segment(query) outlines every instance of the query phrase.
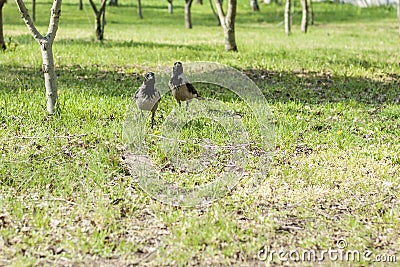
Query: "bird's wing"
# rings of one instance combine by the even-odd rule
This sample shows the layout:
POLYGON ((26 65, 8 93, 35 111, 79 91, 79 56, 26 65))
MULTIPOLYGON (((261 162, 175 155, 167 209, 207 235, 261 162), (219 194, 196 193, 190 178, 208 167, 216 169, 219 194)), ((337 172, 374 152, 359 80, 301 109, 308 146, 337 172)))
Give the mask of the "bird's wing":
POLYGON ((171 78, 168 83, 169 88, 172 89, 173 89, 174 86, 172 82, 172 78, 171 78))
POLYGON ((155 91, 155 95, 158 100, 157 99, 157 103, 160 101, 161 97, 160 93, 157 91, 155 91))
POLYGON ((138 89, 135 94, 134 97, 134 99, 137 99, 139 96, 139 92, 143 91, 145 88, 146 87, 144 83, 143 83, 138 89))
POLYGON ((198 96, 199 98, 200 96, 194 87, 191 83, 187 83, 185 84, 188 90, 191 94, 194 94, 198 96))

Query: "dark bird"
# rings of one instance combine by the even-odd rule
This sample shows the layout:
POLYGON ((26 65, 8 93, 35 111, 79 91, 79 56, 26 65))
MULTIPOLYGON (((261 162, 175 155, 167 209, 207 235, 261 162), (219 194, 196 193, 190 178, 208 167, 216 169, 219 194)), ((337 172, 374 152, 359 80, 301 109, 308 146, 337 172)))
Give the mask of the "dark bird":
POLYGON ((154 73, 150 72, 149 72, 145 74, 143 83, 135 94, 134 97, 137 106, 141 111, 143 110, 150 111, 152 112, 151 123, 152 128, 154 124, 154 119, 155 113, 158 107, 158 103, 159 103, 161 97, 159 92, 155 89, 155 77, 154 73))
POLYGON ((170 79, 168 84, 170 89, 172 90, 172 94, 180 106, 181 105, 180 101, 186 101, 186 109, 187 109, 190 101, 194 98, 201 99, 201 97, 198 93, 194 87, 186 78, 183 73, 183 67, 181 62, 175 62, 173 67, 173 71, 170 79))

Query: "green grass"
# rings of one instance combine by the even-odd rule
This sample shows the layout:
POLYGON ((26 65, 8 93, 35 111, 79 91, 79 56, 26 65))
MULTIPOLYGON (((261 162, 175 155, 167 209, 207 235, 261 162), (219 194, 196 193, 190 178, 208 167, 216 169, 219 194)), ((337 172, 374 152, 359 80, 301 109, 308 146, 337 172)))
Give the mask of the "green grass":
MULTIPOLYGON (((59 112, 51 117, 45 114, 45 97, 39 48, 22 23, 14 2, 10 1, 3 7, 5 39, 11 38, 12 47, 0 56, 0 265, 120 265, 139 262, 143 265, 235 265, 254 266, 264 264, 256 258, 258 250, 265 244, 276 250, 313 249, 320 252, 331 247, 335 249, 337 240, 346 239, 349 250, 371 250, 374 255, 383 254, 400 256, 400 194, 400 107, 397 100, 399 96, 400 52, 396 9, 386 7, 363 9, 351 6, 314 2, 315 22, 307 34, 300 33, 300 4, 296 2, 293 33, 289 38, 283 34, 283 6, 261 5, 261 13, 251 13, 247 1, 239 2, 236 33, 239 53, 224 53, 222 30, 217 26, 207 3, 202 6, 193 4, 193 29, 185 30, 183 18, 183 3, 176 1, 173 15, 167 15, 166 0, 143 1, 143 21, 136 17, 136 6, 125 0, 117 7, 108 7, 104 43, 94 41, 93 13, 86 1, 82 12, 74 1, 64 1, 59 31, 54 46, 59 92, 59 112), (276 127, 276 143, 272 166, 255 193, 249 194, 247 183, 240 183, 234 191, 208 208, 184 209, 161 204, 142 191, 123 160, 125 150, 122 135, 124 121, 132 96, 146 71, 169 68, 177 60, 185 62, 212 61, 238 68, 246 74, 258 85, 273 110, 276 127)), ((185 127, 179 138, 183 140, 209 138, 218 144, 229 144, 226 134, 218 125, 206 119, 200 119, 185 127)), ((244 117, 246 125, 251 128, 253 121, 244 102, 219 88, 198 84, 198 90, 207 97, 217 98, 244 117)), ((191 187, 211 181, 214 169, 199 175, 179 174, 170 170, 167 178, 183 186, 191 187)), ((177 105, 168 93, 162 100, 156 117, 157 123, 152 133, 156 135, 164 120, 177 105)), ((38 1, 37 26, 43 33, 47 28, 51 1, 38 1)), ((155 138, 150 150, 155 161, 161 165, 166 162, 155 138)), ((198 147, 187 145, 184 150, 194 156, 199 154, 198 147)), ((367 265, 364 260, 350 265, 367 265)), ((257 131, 251 131, 252 139, 257 137, 257 131)), ((301 266, 313 263, 290 263, 301 266)), ((251 176, 252 164, 248 168, 251 176)))

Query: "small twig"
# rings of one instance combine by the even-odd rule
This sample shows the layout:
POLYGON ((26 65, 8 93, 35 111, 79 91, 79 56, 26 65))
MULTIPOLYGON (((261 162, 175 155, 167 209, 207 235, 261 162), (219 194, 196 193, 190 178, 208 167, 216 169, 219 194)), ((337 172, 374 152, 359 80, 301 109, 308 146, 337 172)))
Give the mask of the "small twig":
POLYGON ((128 265, 133 266, 137 266, 141 264, 142 264, 152 258, 149 257, 151 256, 155 253, 157 254, 161 245, 159 246, 152 251, 149 252, 144 256, 140 259, 128 265))
POLYGON ((2 141, 9 141, 17 139, 51 139, 49 138, 60 139, 64 138, 67 139, 72 139, 72 138, 85 136, 88 134, 76 134, 78 135, 60 136, 15 136, 12 138, 3 139, 2 141))
POLYGON ((170 138, 158 135, 150 134, 147 135, 151 136, 161 139, 166 140, 179 142, 184 143, 188 143, 188 142, 183 140, 170 138))
POLYGON ((27 180, 25 180, 18 186, 17 191, 18 192, 22 187, 22 186, 31 181, 36 174, 35 172, 34 174, 30 176, 27 180))
MULTIPOLYGON (((206 148, 226 148, 230 149, 240 147, 245 147, 250 145, 249 143, 233 145, 222 146, 214 145, 202 145, 194 143, 190 143, 193 145, 197 145, 206 148)), ((170 138, 158 135, 151 134, 147 134, 150 136, 165 140, 174 141, 181 143, 184 143, 189 144, 189 142, 183 140, 170 138)))
POLYGON ((45 199, 45 201, 58 201, 67 203, 72 205, 76 205, 76 203, 71 201, 65 200, 67 199, 57 198, 53 198, 49 199, 45 199))
POLYGON ((279 226, 278 230, 287 230, 285 231, 292 230, 304 230, 304 228, 296 226, 282 225, 283 226, 279 226))
POLYGON ((355 210, 358 210, 366 207, 369 206, 379 203, 384 201, 390 197, 392 196, 386 196, 386 197, 380 200, 368 203, 365 204, 360 207, 355 208, 355 210))
POLYGON ((98 173, 90 168, 88 167, 86 167, 86 169, 97 175, 98 175, 98 173))

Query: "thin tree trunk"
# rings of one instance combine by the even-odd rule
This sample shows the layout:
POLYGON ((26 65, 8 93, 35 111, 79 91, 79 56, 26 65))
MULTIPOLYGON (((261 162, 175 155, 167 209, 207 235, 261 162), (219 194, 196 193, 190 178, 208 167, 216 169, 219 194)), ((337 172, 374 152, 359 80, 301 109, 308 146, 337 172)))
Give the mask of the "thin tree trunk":
POLYGON ((102 28, 101 21, 101 16, 96 16, 95 21, 95 29, 96 39, 102 41, 104 38, 104 34, 101 29, 102 28))
POLYGON ((95 14, 95 32, 97 40, 102 41, 104 38, 105 17, 106 0, 102 0, 101 5, 99 10, 97 10, 97 8, 93 1, 94 0, 89 0, 90 3, 95 14))
POLYGON ((285 31, 286 35, 289 35, 291 32, 291 0, 286 0, 285 7, 285 14, 284 12, 285 20, 285 31))
POLYGON ((139 19, 143 19, 141 4, 141 0, 138 0, 137 7, 137 11, 139 19))
POLYGON ((79 10, 83 10, 83 0, 79 0, 79 10))
POLYGON ((398 2, 398 7, 397 12, 399 24, 399 35, 400 33, 400 0, 398 2))
MULTIPOLYGON (((102 19, 101 24, 101 31, 103 35, 104 38, 104 29, 106 24, 105 11, 105 3, 104 5, 104 10, 100 13, 102 13, 101 18, 102 18, 101 21, 102 19)), ((106 3, 106 1, 103 2, 106 3)))
POLYGON ((169 14, 173 14, 173 4, 172 0, 167 0, 168 2, 168 12, 169 14))
POLYGON ((225 50, 228 51, 237 51, 237 47, 235 39, 235 21, 236 13, 237 1, 235 0, 228 0, 228 8, 226 16, 225 15, 220 0, 214 0, 217 9, 221 24, 222 27, 224 32, 225 50))
POLYGON ((308 9, 307 0, 300 0, 302 8, 302 14, 301 27, 301 31, 305 33, 307 32, 308 26, 308 9))
POLYGON ((57 90, 53 91, 53 88, 57 88, 55 71, 53 54, 52 49, 52 44, 46 43, 48 44, 44 43, 42 45, 42 49, 43 67, 42 67, 44 74, 46 91, 47 101, 47 107, 52 107, 47 111, 51 114, 54 113, 54 106, 58 96, 57 90))
POLYGON ((254 11, 260 11, 258 3, 258 0, 250 0, 250 6, 253 12, 254 11))
POLYGON ((191 29, 192 27, 191 11, 191 7, 193 0, 185 0, 185 25, 187 29, 191 29))
POLYGON ((213 14, 217 20, 217 26, 221 26, 221 23, 218 15, 214 9, 214 7, 212 1, 213 0, 209 0, 209 1, 212 11, 213 14))
POLYGON ((314 25, 314 14, 312 4, 312 0, 308 0, 308 13, 309 21, 309 25, 314 25))
POLYGON ((28 28, 31 33, 35 39, 39 44, 41 49, 43 62, 42 67, 44 74, 45 85, 46 91, 47 107, 47 111, 50 115, 54 113, 58 96, 57 90, 56 77, 54 63, 54 59, 52 51, 52 45, 55 38, 58 27, 59 18, 61 13, 61 8, 62 0, 54 0, 51 10, 51 15, 48 30, 46 35, 42 36, 35 27, 33 22, 28 13, 28 11, 23 1, 24 0, 16 0, 21 16, 28 28))
POLYGON ((2 13, 4 5, 6 1, 7 0, 0 0, 0 47, 3 51, 6 50, 6 45, 4 40, 3 25, 3 17, 2 13))
POLYGON ((34 23, 36 20, 36 0, 32 0, 32 19, 34 23))

